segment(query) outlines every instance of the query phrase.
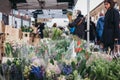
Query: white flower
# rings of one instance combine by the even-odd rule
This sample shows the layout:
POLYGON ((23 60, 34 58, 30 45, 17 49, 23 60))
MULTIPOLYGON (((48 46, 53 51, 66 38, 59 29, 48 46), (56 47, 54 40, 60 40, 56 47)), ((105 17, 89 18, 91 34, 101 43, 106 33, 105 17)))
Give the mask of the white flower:
POLYGON ((60 74, 61 72, 61 71, 57 64, 57 61, 54 61, 54 65, 50 63, 48 63, 46 70, 47 71, 51 71, 55 73, 56 74, 60 74))
POLYGON ((50 70, 46 70, 46 76, 49 77, 52 75, 50 70))
POLYGON ((36 57, 34 57, 31 59, 32 63, 31 65, 37 66, 41 66, 46 67, 46 65, 44 59, 40 59, 36 57))
POLYGON ((58 77, 58 80, 66 80, 65 77, 66 76, 60 75, 60 77, 58 77))

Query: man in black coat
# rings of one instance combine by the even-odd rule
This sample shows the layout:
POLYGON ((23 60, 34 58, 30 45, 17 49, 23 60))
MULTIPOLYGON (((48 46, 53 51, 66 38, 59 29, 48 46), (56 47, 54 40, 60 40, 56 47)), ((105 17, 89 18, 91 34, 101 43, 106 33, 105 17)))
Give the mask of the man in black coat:
MULTIPOLYGON (((120 18, 119 19, 119 38, 118 43, 120 46, 120 18)), ((119 16, 120 17, 120 14, 119 16)))
MULTIPOLYGON (((95 42, 96 34, 96 28, 95 23, 91 20, 91 16, 90 19, 90 31, 89 29, 90 40, 91 42, 95 42)), ((85 40, 87 40, 87 22, 85 22, 85 40)))
POLYGON ((104 4, 106 9, 107 9, 107 13, 106 11, 104 22, 105 20, 104 24, 104 28, 103 32, 102 41, 104 46, 104 50, 107 51, 109 46, 112 52, 113 51, 115 43, 118 39, 119 33, 119 13, 114 7, 115 4, 113 0, 104 0, 104 4))
POLYGON ((37 31, 38 29, 38 33, 41 39, 42 38, 44 37, 43 33, 44 27, 45 24, 43 23, 39 23, 38 26, 37 31))

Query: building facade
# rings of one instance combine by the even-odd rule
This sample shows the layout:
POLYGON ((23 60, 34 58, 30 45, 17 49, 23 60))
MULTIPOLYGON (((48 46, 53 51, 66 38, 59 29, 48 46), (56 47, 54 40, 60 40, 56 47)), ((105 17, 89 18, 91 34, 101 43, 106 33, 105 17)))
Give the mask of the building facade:
MULTIPOLYGON (((104 2, 101 2, 100 4, 91 11, 90 12, 90 16, 91 16, 93 21, 96 23, 99 17, 100 13, 101 13, 105 14, 106 12, 106 10, 104 6, 104 2)), ((116 3, 115 8, 119 10, 120 13, 120 0, 116 0, 116 3)))
POLYGON ((5 25, 9 25, 12 26, 16 28, 20 28, 22 26, 26 26, 24 25, 29 26, 31 26, 31 19, 28 15, 17 12, 19 11, 14 11, 14 14, 10 13, 9 15, 4 13, 0 12, 0 21, 3 21, 5 25))

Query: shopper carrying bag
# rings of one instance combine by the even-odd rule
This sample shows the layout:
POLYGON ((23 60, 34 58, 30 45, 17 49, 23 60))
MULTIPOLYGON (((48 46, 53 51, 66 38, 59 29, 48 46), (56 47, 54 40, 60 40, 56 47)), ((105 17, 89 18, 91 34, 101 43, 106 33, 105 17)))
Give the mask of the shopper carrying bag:
POLYGON ((76 35, 80 38, 84 39, 84 31, 85 33, 84 29, 84 25, 85 19, 81 13, 81 11, 78 11, 78 15, 76 19, 71 23, 70 22, 69 26, 71 29, 72 32, 73 30, 72 34, 76 35))

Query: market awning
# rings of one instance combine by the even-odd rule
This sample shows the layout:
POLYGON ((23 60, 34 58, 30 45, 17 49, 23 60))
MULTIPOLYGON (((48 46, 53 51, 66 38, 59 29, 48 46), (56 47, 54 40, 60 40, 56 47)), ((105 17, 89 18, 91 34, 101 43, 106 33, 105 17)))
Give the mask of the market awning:
POLYGON ((66 9, 71 8, 76 4, 77 0, 26 0, 26 3, 21 3, 17 4, 17 9, 66 9))
POLYGON ((11 6, 9 0, 0 0, 0 12, 4 13, 9 14, 11 10, 11 6))
POLYGON ((15 9, 16 9, 20 10, 18 9, 22 10, 20 9, 25 10, 36 9, 34 10, 39 9, 70 9, 74 7, 76 5, 77 1, 78 0, 0 0, 0 12, 9 14, 12 8, 15 9))

